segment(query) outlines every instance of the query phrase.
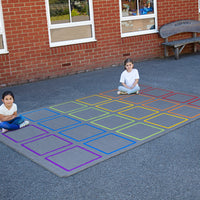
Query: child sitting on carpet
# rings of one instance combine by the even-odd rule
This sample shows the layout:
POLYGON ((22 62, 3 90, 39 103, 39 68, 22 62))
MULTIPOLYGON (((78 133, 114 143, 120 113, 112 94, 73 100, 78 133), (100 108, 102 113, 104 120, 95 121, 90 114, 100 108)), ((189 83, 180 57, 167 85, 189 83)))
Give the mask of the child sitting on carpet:
POLYGON ((14 94, 10 91, 5 91, 2 95, 2 100, 3 104, 0 107, 0 127, 3 133, 7 132, 9 130, 15 130, 23 127, 29 125, 29 121, 25 121, 22 115, 17 116, 17 106, 14 102, 14 94))
POLYGON ((134 93, 139 94, 139 92, 140 88, 138 84, 139 80, 139 74, 137 69, 134 69, 134 67, 133 60, 129 58, 124 61, 124 66, 125 70, 122 73, 120 78, 120 82, 122 85, 123 86, 119 86, 118 89, 119 91, 116 93, 121 94, 130 94, 134 93))

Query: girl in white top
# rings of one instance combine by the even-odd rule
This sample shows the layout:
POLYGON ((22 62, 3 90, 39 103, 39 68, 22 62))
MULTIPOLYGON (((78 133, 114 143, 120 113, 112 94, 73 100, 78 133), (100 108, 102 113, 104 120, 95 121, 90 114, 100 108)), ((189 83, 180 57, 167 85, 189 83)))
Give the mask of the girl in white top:
POLYGON ((120 78, 120 82, 122 85, 123 86, 119 86, 118 89, 119 91, 116 93, 121 94, 130 94, 134 93, 139 94, 139 92, 140 88, 138 84, 139 80, 139 74, 137 69, 134 69, 134 65, 132 59, 129 58, 124 61, 124 65, 125 69, 122 73, 120 78))
POLYGON ((10 91, 5 91, 2 95, 2 100, 3 104, 0 107, 0 127, 3 133, 9 130, 15 130, 23 127, 28 125, 29 123, 29 121, 25 121, 22 115, 17 116, 17 106, 14 102, 14 96, 12 92, 10 91))

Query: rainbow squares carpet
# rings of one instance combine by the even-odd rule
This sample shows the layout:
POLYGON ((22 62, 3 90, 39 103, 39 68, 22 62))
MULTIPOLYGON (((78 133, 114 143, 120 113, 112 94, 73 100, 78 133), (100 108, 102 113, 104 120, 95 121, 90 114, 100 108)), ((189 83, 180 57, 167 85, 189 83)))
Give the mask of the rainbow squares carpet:
POLYGON ((30 125, 21 129, 4 133, 0 133, 0 141, 37 163, 58 176, 63 177, 69 176, 94 165, 103 161, 158 137, 199 118, 200 118, 200 96, 193 95, 164 89, 150 87, 142 85, 141 90, 139 95, 117 95, 117 90, 111 90, 59 104, 27 112, 22 114, 26 119, 30 121, 30 125))

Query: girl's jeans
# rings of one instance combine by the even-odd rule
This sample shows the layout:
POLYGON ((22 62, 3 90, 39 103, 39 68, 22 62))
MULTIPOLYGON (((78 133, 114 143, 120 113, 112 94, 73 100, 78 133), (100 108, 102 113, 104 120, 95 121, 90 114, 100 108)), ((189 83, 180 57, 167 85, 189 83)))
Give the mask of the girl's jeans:
POLYGON ((0 128, 3 128, 9 130, 15 130, 20 128, 19 124, 20 125, 23 121, 24 123, 24 117, 20 115, 19 116, 9 121, 6 121, 0 122, 0 128))
POLYGON ((140 90, 140 88, 138 84, 132 89, 129 89, 123 86, 119 86, 118 89, 120 91, 125 92, 129 94, 135 93, 140 90))

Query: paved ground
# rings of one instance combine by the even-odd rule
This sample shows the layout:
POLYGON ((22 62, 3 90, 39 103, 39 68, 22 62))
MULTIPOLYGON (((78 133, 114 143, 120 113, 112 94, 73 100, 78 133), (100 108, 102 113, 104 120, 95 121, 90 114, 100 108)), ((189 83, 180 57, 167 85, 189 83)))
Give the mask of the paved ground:
MULTIPOLYGON (((60 178, 36 164, 27 158, 14 151, 0 142, 0 199, 3 200, 96 200, 199 200, 200 194, 200 147, 199 143, 200 139, 200 120, 196 120, 161 137, 110 159, 67 178, 60 178)), ((101 70, 33 83, 0 89, 0 94, 6 89, 12 90, 15 94, 19 112, 23 112, 61 103, 116 88, 118 85, 120 73, 123 69, 122 65, 101 70)), ((178 60, 174 60, 174 58, 164 59, 159 59, 135 63, 135 67, 139 70, 141 79, 140 84, 193 94, 200 95, 200 54, 183 56, 178 60)))

